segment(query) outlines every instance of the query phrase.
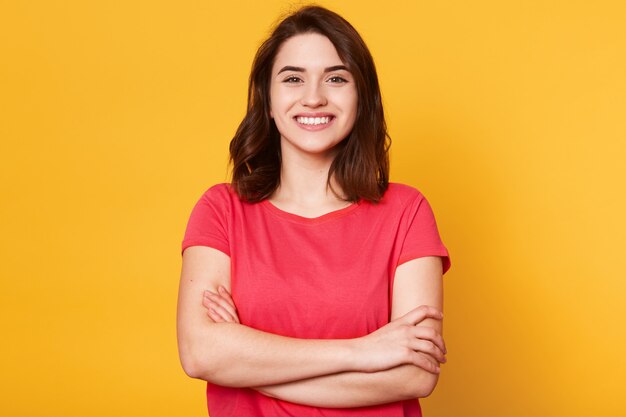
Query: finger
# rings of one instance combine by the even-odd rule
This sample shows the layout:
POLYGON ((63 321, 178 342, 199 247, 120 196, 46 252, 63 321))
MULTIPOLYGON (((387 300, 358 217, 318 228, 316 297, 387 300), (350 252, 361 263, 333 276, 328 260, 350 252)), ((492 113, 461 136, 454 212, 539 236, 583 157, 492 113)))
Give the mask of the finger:
POLYGON ((417 352, 421 355, 422 355, 428 360, 435 366, 440 368, 441 367, 441 363, 436 359, 430 355, 423 352, 417 352))
POLYGON ((411 357, 413 358, 412 363, 417 366, 433 374, 440 374, 440 368, 433 359, 428 357, 429 356, 424 354, 417 352, 411 357))
POLYGON ((227 309, 225 314, 223 313, 220 305, 214 301, 212 301, 210 297, 206 296, 202 298, 202 305, 208 309, 213 310, 214 314, 216 314, 220 317, 220 321, 227 321, 233 323, 239 323, 239 318, 235 313, 234 317, 227 309))
POLYGON ((215 304, 211 305, 211 310, 220 317, 226 322, 237 322, 229 313, 229 312, 219 305, 215 304))
POLYGON ((414 325, 422 321, 427 318, 430 318, 439 320, 443 319, 443 313, 435 308, 431 306, 426 305, 422 305, 410 311, 399 319, 400 320, 405 323, 414 325))
POLYGON ((214 306, 216 306, 216 304, 207 297, 203 297, 203 301, 202 304, 206 309, 207 307, 207 314, 211 320, 217 323, 226 322, 227 322, 222 316, 215 311, 214 306))
POLYGON ((236 306, 229 291, 224 287, 220 285, 218 288, 218 292, 225 300, 230 303, 235 310, 236 310, 236 306))
POLYGON ((438 346, 441 351, 445 354, 447 354, 447 350, 444 341, 442 337, 434 328, 426 326, 413 326, 412 333, 416 338, 428 340, 438 346))
POLYGON ((211 308, 209 307, 207 311, 207 314, 211 320, 215 323, 221 323, 225 322, 222 317, 218 314, 211 308))
POLYGON ((228 322, 234 322, 238 323, 239 321, 233 317, 230 313, 219 304, 206 297, 205 296, 206 304, 207 304, 209 309, 211 309, 217 314, 225 321, 228 322))
POLYGON ((417 339, 413 339, 409 344, 409 346, 412 350, 430 355, 433 359, 440 363, 445 363, 447 360, 443 352, 433 343, 427 340, 417 339))
POLYGON ((209 297, 208 298, 212 301, 220 306, 228 312, 231 317, 237 317, 237 322, 239 322, 238 317, 236 310, 233 305, 232 305, 222 296, 210 291, 205 291, 205 298, 209 297))
POLYGON ((430 355, 423 352, 418 352, 418 354, 422 356, 427 360, 435 367, 440 368, 440 365, 438 361, 430 355))

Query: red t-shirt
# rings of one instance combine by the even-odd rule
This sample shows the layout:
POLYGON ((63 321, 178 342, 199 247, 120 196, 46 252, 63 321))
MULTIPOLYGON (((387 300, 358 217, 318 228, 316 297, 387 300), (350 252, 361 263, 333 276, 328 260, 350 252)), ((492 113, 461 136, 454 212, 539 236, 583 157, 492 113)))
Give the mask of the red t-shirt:
MULTIPOLYGON (((432 209, 424 197, 416 188, 391 182, 380 203, 375 204, 362 200, 349 206, 315 218, 308 218, 283 211, 266 200, 259 203, 242 202, 228 184, 218 184, 208 189, 193 208, 182 244, 182 249, 197 245, 213 247, 231 256, 231 289, 241 323, 262 331, 297 338, 333 339, 354 338, 369 334, 389 322, 393 281, 397 265, 422 256, 442 256, 444 274, 450 267, 448 252, 440 239, 432 209)), ((305 406, 267 397, 251 389, 223 387, 208 382, 206 393, 210 417, 245 416, 287 417, 392 416, 419 417, 421 413, 418 399, 375 406, 347 409, 334 409, 305 406)))

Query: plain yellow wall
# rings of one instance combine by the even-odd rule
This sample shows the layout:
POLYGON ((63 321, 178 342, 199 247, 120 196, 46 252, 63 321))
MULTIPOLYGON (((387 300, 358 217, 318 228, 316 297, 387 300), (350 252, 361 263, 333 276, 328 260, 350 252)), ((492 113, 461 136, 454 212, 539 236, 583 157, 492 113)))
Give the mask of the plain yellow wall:
MULTIPOLYGON (((445 338, 450 352, 436 392, 422 403, 427 417, 626 416, 623 390, 626 385, 625 278, 621 261, 625 246, 626 72, 626 7, 623 1, 320 1, 344 16, 362 33, 378 66, 392 138, 392 180, 416 185, 430 200, 454 265, 445 278, 445 338)), ((274 21, 294 4, 284 1, 65 1, 7 1, 0 3, 0 147, 2 246, 0 301, 1 416, 206 416, 203 382, 186 378, 178 362, 175 333, 175 311, 180 265, 180 243, 192 205, 209 185, 227 180, 227 145, 244 113, 247 77, 253 54, 274 21)))

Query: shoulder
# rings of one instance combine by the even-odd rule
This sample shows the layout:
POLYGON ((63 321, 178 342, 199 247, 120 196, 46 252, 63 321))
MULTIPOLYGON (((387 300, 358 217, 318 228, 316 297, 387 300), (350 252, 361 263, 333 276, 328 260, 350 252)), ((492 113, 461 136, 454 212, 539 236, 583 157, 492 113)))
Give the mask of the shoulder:
POLYGON ((219 183, 211 186, 203 193, 202 198, 230 198, 234 192, 231 188, 230 184, 226 183, 219 183))
POLYGON ((233 202, 238 201, 239 199, 235 191, 231 188, 230 184, 226 183, 220 183, 213 185, 206 189, 200 198, 200 202, 221 206, 231 206, 233 202))
POLYGON ((191 216, 200 216, 209 215, 213 216, 217 215, 219 216, 224 215, 233 211, 237 204, 238 198, 235 192, 231 188, 229 183, 218 183, 205 190, 197 201, 191 216))
POLYGON ((422 193, 416 188, 410 185, 399 183, 394 183, 390 182, 386 191, 383 197, 384 200, 392 204, 397 204, 403 206, 410 205, 425 199, 422 193))

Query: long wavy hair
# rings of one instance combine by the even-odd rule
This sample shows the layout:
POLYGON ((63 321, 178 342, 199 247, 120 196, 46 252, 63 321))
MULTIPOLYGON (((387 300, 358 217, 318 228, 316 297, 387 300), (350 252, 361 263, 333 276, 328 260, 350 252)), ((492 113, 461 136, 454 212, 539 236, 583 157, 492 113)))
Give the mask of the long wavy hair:
POLYGON ((345 201, 357 202, 362 199, 377 203, 382 197, 389 184, 389 158, 388 153, 391 141, 387 131, 378 79, 373 59, 362 38, 350 23, 336 13, 318 6, 306 6, 289 15, 276 26, 268 39, 261 44, 254 59, 249 80, 247 112, 230 143, 230 161, 232 165, 232 187, 241 199, 250 202, 257 202, 270 197, 280 184, 281 156, 280 134, 270 114, 270 92, 271 73, 275 58, 282 44, 291 37, 301 34, 314 33, 324 35, 332 42, 340 58, 353 76, 358 96, 356 121, 349 135, 338 144, 338 152, 329 169, 327 183, 333 193, 345 201), (331 180, 332 175, 344 193, 341 197, 332 187, 331 180))

